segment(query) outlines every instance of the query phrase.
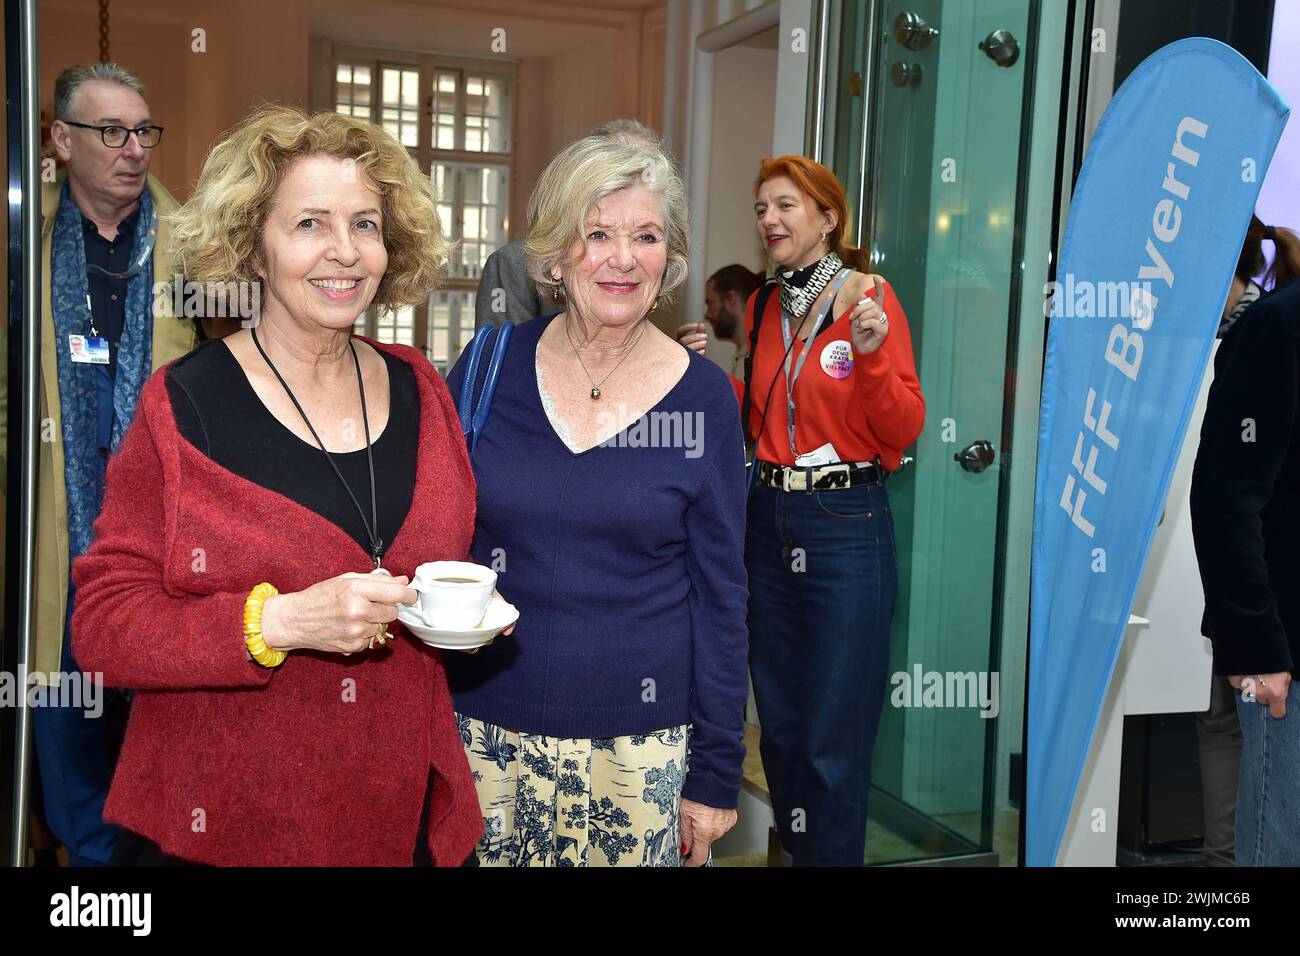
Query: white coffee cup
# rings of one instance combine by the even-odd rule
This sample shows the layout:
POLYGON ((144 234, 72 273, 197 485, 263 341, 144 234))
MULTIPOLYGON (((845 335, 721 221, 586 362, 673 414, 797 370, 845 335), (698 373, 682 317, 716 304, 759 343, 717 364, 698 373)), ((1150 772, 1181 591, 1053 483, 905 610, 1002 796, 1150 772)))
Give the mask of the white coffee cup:
POLYGON ((452 630, 470 630, 479 626, 482 621, 496 585, 497 574, 489 568, 468 562, 448 561, 437 561, 423 564, 417 567, 410 587, 418 592, 420 609, 432 626, 452 630))

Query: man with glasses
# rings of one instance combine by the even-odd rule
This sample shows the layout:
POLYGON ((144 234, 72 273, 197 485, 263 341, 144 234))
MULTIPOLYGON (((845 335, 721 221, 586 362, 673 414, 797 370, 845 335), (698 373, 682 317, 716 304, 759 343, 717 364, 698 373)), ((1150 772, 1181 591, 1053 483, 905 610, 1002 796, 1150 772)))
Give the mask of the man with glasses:
POLYGON ((102 820, 125 704, 88 691, 70 652, 68 629, 74 598, 69 576, 70 561, 86 550, 100 508, 106 463, 132 419, 140 389, 151 372, 194 347, 194 324, 183 319, 153 315, 154 282, 171 282, 175 268, 168 252, 167 216, 178 204, 161 184, 149 176, 151 158, 164 130, 153 123, 140 79, 119 65, 103 63, 66 70, 57 79, 51 141, 66 170, 42 185, 42 308, 40 413, 42 432, 38 467, 34 678, 43 683, 80 683, 81 694, 49 694, 86 705, 33 708, 35 740, 47 825, 66 847, 71 865, 101 865, 110 861, 117 830, 102 820))

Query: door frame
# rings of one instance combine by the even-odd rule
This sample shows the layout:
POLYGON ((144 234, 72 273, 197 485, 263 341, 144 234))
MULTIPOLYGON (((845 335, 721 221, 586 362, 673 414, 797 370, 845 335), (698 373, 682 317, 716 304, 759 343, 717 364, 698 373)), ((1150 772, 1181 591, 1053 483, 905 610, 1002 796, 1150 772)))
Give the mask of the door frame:
POLYGON ((8 814, 10 826, 0 831, 0 842, 12 867, 27 865, 28 814, 32 764, 32 710, 25 705, 26 681, 33 655, 36 484, 39 449, 40 321, 40 126, 36 0, 5 0, 5 76, 8 101, 20 107, 7 113, 8 213, 8 286, 6 449, 5 615, 2 648, 4 674, 15 679, 19 706, 0 708, 0 772, 5 777, 1 810, 8 814))

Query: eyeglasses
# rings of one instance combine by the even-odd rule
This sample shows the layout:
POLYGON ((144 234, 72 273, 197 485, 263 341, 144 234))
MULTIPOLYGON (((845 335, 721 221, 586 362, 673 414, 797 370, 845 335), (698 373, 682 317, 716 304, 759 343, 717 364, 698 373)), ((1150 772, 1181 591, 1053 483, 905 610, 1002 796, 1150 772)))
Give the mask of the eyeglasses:
POLYGON ((160 143, 164 129, 160 126, 146 125, 132 129, 117 125, 98 126, 63 120, 65 125, 99 131, 104 145, 110 148, 121 148, 125 146, 131 133, 135 134, 141 147, 154 148, 160 143))

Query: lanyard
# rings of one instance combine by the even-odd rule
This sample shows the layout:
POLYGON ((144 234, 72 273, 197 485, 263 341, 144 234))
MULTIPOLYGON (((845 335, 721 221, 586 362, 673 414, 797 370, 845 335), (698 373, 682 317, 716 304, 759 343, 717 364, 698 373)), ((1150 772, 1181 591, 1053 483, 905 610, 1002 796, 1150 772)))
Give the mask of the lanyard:
POLYGON ((801 353, 792 371, 793 356, 792 352, 793 338, 789 314, 783 307, 781 312, 783 341, 786 351, 784 366, 787 397, 787 422, 791 453, 798 457, 795 440, 795 405, 793 397, 794 388, 808 355, 812 350, 812 344, 827 314, 833 306, 834 301, 838 292, 851 273, 850 269, 842 269, 830 285, 828 294, 818 311, 801 353))
POLYGON ((86 268, 88 274, 93 272, 117 280, 128 280, 140 272, 147 264, 155 248, 158 226, 158 219, 156 210, 151 209, 151 213, 145 240, 127 271, 123 272, 113 272, 91 263, 87 263, 86 268))
MULTIPOLYGON (((149 222, 145 240, 130 266, 125 272, 113 272, 91 263, 86 263, 86 275, 95 274, 121 281, 130 279, 142 271, 149 263, 155 247, 158 228, 158 218, 156 209, 151 209, 149 222)), ((90 317, 90 330, 93 337, 99 337, 91 304, 89 291, 87 291, 87 306, 90 317)))

